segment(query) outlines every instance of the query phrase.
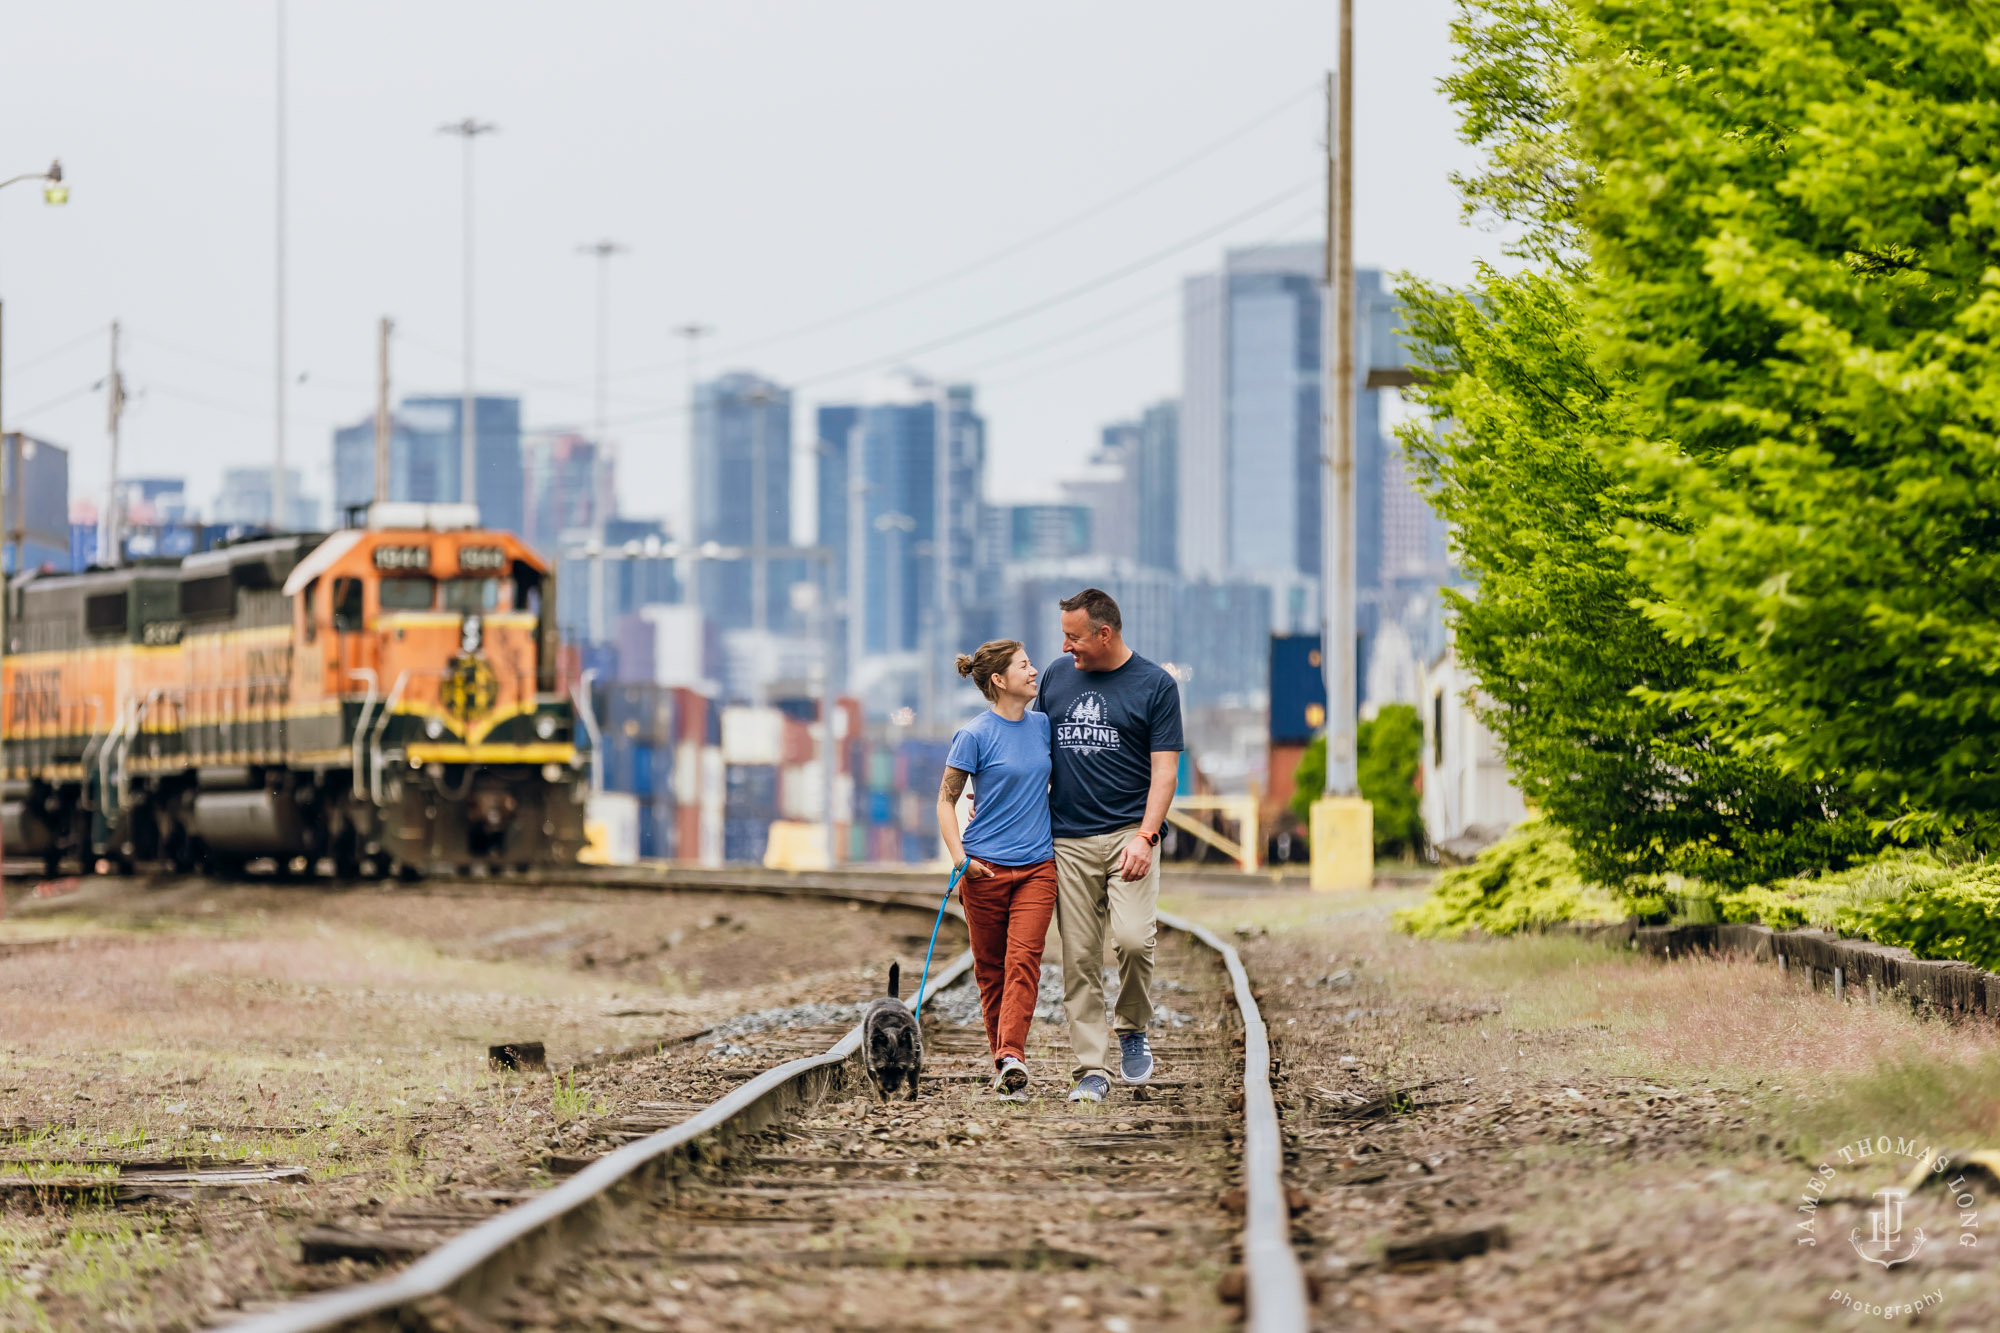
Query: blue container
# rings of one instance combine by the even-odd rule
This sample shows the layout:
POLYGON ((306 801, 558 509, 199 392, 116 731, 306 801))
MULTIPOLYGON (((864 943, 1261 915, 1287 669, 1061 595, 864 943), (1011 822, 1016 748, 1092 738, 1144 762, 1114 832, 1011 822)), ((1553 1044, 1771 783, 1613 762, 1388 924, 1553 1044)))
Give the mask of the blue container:
POLYGON ((779 817, 780 809, 778 767, 770 765, 731 765, 726 768, 725 813, 728 819, 754 819, 767 823, 779 817))
POLYGON ((768 841, 769 821, 765 820, 729 818, 724 821, 724 860, 729 863, 762 864, 768 841))
POLYGON ((1325 725, 1326 693, 1320 635, 1273 635, 1270 641, 1269 670, 1269 734, 1272 742, 1282 744, 1307 744, 1325 725))
POLYGON ((876 825, 887 825, 892 821, 894 814, 894 805, 891 793, 884 791, 874 791, 867 794, 867 822, 876 825))
POLYGON ((631 746, 631 774, 632 784, 629 790, 644 800, 649 800, 655 795, 654 782, 654 746, 643 744, 631 746))
POLYGON ((902 861, 907 864, 922 863, 936 858, 940 851, 940 840, 936 833, 925 834, 905 832, 902 838, 902 861))
POLYGON ((670 800, 657 800, 641 803, 639 810, 639 855, 646 859, 671 859, 675 854, 675 806, 670 800))

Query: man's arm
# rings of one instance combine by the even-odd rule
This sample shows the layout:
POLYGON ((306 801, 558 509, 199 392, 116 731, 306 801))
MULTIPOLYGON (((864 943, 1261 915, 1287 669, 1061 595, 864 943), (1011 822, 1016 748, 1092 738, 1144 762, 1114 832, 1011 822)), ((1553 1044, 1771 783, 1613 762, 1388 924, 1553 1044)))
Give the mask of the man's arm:
POLYGON ((1180 751, 1155 751, 1150 754, 1150 782, 1145 812, 1138 834, 1128 844, 1121 856, 1121 878, 1128 882, 1143 879, 1151 870, 1155 852, 1151 839, 1162 831, 1178 783, 1180 751))

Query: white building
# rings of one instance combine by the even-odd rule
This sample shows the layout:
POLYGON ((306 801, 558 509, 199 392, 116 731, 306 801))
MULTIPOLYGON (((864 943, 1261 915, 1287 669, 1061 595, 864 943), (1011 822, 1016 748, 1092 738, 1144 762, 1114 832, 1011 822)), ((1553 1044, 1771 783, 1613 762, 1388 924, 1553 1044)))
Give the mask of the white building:
POLYGON ((1424 669, 1422 684, 1424 743, 1420 764, 1421 812, 1431 844, 1447 855, 1463 858, 1494 841, 1528 816, 1526 803, 1510 777, 1497 740, 1479 720, 1471 703, 1478 690, 1478 679, 1458 659, 1449 639, 1445 650, 1424 669))

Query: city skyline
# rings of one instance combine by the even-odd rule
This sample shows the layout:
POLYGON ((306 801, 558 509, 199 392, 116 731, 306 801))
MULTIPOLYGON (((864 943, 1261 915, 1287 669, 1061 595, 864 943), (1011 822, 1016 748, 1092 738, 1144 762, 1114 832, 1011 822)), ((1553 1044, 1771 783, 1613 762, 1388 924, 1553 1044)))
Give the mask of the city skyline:
MULTIPOLYGON (((1222 25, 1201 7, 1077 15, 1068 42, 1050 46, 1026 14, 1002 23, 879 5, 774 24, 745 15, 599 7, 565 28, 561 42, 508 13, 350 8, 336 24, 303 6, 291 19, 291 460, 322 498, 334 489, 313 441, 372 402, 376 317, 396 316, 391 368, 396 392, 454 396, 459 388, 457 159, 434 126, 472 110, 501 128, 480 146, 479 390, 525 397, 529 429, 591 422, 592 276, 574 260, 578 242, 610 232, 633 246, 611 275, 611 433, 632 493, 665 496, 684 455, 687 321, 717 328, 701 349, 702 373, 743 366, 799 387, 801 410, 858 393, 871 371, 806 382, 958 332, 1102 276, 1135 252, 1160 252, 1274 197, 1281 201, 1152 266, 1038 315, 909 359, 948 380, 978 380, 997 444, 1028 464, 995 479, 999 499, 1053 498, 1041 481, 1091 446, 1104 420, 1173 391, 1172 276, 1213 246, 1318 230, 1319 75, 1332 45, 1330 19, 1311 6, 1273 3, 1239 9, 1222 25), (897 53, 910 40, 953 42, 967 23, 996 51, 1016 49, 1040 92, 1026 113, 972 87, 936 83, 897 53), (708 95, 699 54, 750 42, 767 51, 749 86, 708 95), (833 319, 1019 245, 1013 256, 863 317, 833 319), (867 206, 814 220, 782 200, 859 189, 867 206), (669 62, 682 79, 599 79, 633 59, 669 62), (1102 124, 1105 97, 1120 108, 1088 149, 1062 129, 1080 115, 1102 124), (757 266, 713 263, 725 240, 761 257, 757 266), (1089 53, 1112 40, 1132 59, 1107 72, 1089 53), (764 150, 766 171, 741 171, 743 135, 764 150), (546 79, 497 78, 530 53, 546 79), (759 347, 774 334, 825 322, 823 331, 759 347), (911 145, 926 150, 924 173, 901 168, 911 145), (822 58, 831 43, 851 53, 838 69, 822 58), (903 113, 915 96, 927 107, 921 125, 903 113)), ((0 292, 7 300, 8 423, 70 447, 78 495, 102 490, 102 325, 119 316, 127 325, 127 462, 140 471, 186 471, 192 494, 213 495, 223 470, 270 457, 270 63, 268 14, 200 3, 89 35, 96 61, 58 68, 31 53, 74 46, 76 16, 38 12, 0 63, 0 151, 67 161, 73 196, 63 211, 11 195, 0 209, 0 292)), ((1360 91, 1363 121, 1421 135, 1433 153, 1392 153, 1365 138, 1362 167, 1397 187, 1365 195, 1360 255, 1450 278, 1494 246, 1458 224, 1445 175, 1463 159, 1433 80, 1445 71, 1445 5, 1361 14, 1362 39, 1397 56, 1360 91)))

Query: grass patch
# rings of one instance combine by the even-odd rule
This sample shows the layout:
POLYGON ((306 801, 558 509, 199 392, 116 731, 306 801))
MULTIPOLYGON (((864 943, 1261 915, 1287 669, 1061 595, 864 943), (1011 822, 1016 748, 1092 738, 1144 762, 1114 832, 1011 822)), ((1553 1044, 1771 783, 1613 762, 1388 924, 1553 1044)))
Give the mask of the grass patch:
POLYGON ((567 1122, 576 1119, 603 1115, 610 1109, 608 1101, 586 1088, 579 1088, 573 1071, 567 1075, 557 1075, 552 1081, 552 1104, 554 1115, 559 1122, 567 1122))

